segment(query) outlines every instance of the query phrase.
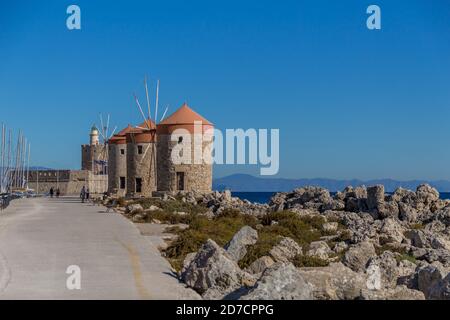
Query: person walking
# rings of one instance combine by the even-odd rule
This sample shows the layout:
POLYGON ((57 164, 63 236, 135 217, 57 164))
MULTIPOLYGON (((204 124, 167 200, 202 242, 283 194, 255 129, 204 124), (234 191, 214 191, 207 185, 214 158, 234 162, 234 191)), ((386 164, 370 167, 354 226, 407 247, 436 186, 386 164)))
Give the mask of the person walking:
POLYGON ((60 196, 60 190, 61 189, 57 188, 56 193, 56 197, 59 198, 60 196))
POLYGON ((88 187, 86 190, 86 198, 89 203, 90 197, 90 190, 88 187))
POLYGON ((85 202, 86 194, 86 190, 85 186, 83 186, 80 193, 80 197, 83 204, 85 202))
POLYGON ((50 189, 50 193, 49 191, 50 195, 50 197, 53 198, 54 194, 54 190, 52 186, 50 189))

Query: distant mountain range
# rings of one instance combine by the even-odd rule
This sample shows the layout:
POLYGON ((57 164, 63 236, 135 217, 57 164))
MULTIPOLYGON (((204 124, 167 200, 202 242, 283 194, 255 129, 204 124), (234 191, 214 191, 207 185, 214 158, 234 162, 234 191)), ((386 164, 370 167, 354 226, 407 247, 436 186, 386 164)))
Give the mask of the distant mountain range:
POLYGON ((384 185, 386 192, 392 192, 401 187, 408 189, 415 190, 419 184, 427 183, 434 187, 441 192, 450 192, 450 181, 444 180, 434 180, 436 181, 421 180, 401 181, 390 179, 383 179, 369 180, 365 181, 356 179, 350 180, 339 180, 322 178, 312 179, 296 179, 274 178, 262 178, 244 174, 236 174, 225 177, 214 179, 213 186, 213 190, 223 190, 228 189, 235 192, 280 192, 289 191, 304 186, 317 186, 325 188, 332 192, 340 191, 349 186, 357 186, 364 185, 369 186, 379 184, 384 185))

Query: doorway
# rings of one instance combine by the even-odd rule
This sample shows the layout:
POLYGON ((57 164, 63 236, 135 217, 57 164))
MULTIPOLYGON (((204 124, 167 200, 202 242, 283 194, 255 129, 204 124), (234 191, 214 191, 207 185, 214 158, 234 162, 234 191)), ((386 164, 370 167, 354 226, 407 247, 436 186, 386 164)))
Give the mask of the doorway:
POLYGON ((141 193, 142 191, 142 178, 136 178, 136 182, 135 191, 137 193, 141 193))
POLYGON ((177 185, 178 191, 184 191, 185 189, 185 173, 183 172, 177 172, 176 175, 177 181, 177 185))

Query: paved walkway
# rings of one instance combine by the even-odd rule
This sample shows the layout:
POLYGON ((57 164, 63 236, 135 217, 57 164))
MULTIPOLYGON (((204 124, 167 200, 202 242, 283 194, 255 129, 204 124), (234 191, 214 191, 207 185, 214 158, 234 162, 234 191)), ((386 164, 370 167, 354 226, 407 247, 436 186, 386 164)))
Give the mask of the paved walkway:
POLYGON ((190 299, 198 297, 190 290, 183 287, 171 273, 169 264, 162 258, 155 245, 142 236, 132 223, 119 214, 103 212, 105 208, 82 203, 77 198, 66 198, 54 199, 40 198, 17 200, 5 211, 0 213, 0 299, 190 299), (68 290, 66 284, 67 279, 70 275, 65 272, 70 265, 80 266, 81 272, 81 290, 68 290))

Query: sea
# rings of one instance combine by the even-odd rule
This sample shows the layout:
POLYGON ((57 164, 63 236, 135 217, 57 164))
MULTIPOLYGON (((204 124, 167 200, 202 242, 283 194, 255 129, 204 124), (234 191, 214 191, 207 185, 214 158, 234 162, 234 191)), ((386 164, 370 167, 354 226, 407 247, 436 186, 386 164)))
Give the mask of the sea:
MULTIPOLYGON (((242 200, 247 200, 251 202, 256 203, 265 204, 269 202, 271 198, 275 193, 276 192, 232 192, 232 196, 240 198, 242 200)), ((450 192, 444 192, 440 193, 440 198, 444 200, 450 199, 450 192)), ((332 195, 336 194, 332 192, 331 195, 332 195)))

